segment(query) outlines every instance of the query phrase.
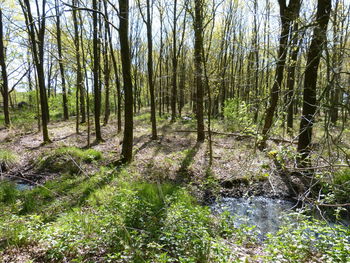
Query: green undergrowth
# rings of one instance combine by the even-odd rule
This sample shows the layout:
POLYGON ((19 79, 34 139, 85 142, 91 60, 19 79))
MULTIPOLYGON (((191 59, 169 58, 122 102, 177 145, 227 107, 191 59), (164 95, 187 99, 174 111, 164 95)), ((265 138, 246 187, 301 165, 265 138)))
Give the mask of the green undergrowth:
POLYGON ((231 230, 224 230, 225 224, 219 224, 211 215, 209 208, 200 206, 187 190, 171 183, 153 184, 133 179, 126 168, 121 168, 117 171, 105 168, 98 173, 90 177, 66 175, 30 190, 19 192, 13 184, 1 185, 0 193, 12 190, 16 192, 14 196, 1 199, 0 208, 1 215, 0 222, 0 237, 2 241, 0 250, 5 250, 13 246, 22 247, 33 243, 44 251, 42 256, 45 262, 59 262, 67 260, 71 262, 94 262, 93 258, 97 257, 104 262, 227 262, 232 256, 228 247, 222 241, 224 236, 219 233, 226 233, 231 230))
POLYGON ((85 150, 75 147, 61 147, 54 150, 50 154, 45 153, 35 162, 35 166, 37 170, 42 171, 48 170, 52 172, 68 173, 73 174, 82 172, 80 166, 85 163, 91 163, 95 161, 101 160, 103 158, 102 153, 94 149, 89 149, 85 150))
POLYGON ((346 262, 349 258, 349 229, 329 226, 323 222, 302 217, 297 220, 292 220, 275 235, 271 235, 263 242, 257 238, 257 232, 254 227, 242 225, 238 227, 234 225, 231 216, 227 213, 213 216, 209 207, 200 205, 184 186, 168 182, 160 183, 151 183, 140 180, 138 175, 133 174, 133 167, 121 167, 117 169, 101 167, 99 172, 91 176, 66 174, 33 189, 24 191, 17 190, 15 184, 8 182, 0 184, 0 258, 13 248, 34 247, 33 252, 34 257, 40 258, 39 262, 199 262, 272 262, 304 262, 309 259, 315 259, 315 262, 346 262))
POLYGON ((299 213, 288 215, 289 218, 282 228, 275 234, 269 234, 268 238, 265 242, 265 253, 264 257, 265 262, 346 262, 350 262, 350 228, 341 226, 342 225, 330 224, 327 221, 317 220, 299 213))
POLYGON ((9 150, 1 149, 0 150, 0 172, 3 172, 8 170, 12 167, 18 162, 18 155, 9 150))

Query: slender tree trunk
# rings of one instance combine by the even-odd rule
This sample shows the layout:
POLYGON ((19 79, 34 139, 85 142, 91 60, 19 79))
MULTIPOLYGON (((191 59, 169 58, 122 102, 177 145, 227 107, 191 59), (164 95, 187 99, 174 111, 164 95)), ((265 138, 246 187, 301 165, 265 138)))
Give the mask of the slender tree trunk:
MULTIPOLYGON (((85 101, 85 95, 83 75, 81 64, 80 44, 79 29, 77 15, 77 10, 73 8, 73 13, 74 35, 75 52, 76 60, 76 89, 78 93, 79 91, 80 97, 80 109, 82 120, 81 118, 81 123, 85 123, 86 122, 85 101)), ((76 0, 72 0, 72 5, 78 7, 79 2, 76 0)))
MULTIPOLYGON (((117 133, 121 132, 121 99, 122 101, 121 94, 121 90, 120 83, 119 72, 115 55, 113 47, 112 36, 111 31, 109 25, 107 28, 109 46, 111 55, 112 62, 114 73, 116 83, 117 99, 117 126, 117 133)), ((103 1, 104 5, 105 16, 108 22, 108 13, 107 4, 105 0, 104 2, 103 1)))
POLYGON ((105 22, 104 43, 104 72, 105 100, 105 110, 104 121, 104 125, 107 125, 109 120, 110 112, 110 67, 109 63, 108 40, 108 28, 109 26, 107 22, 105 22))
MULTIPOLYGON (((32 51, 37 73, 37 77, 39 89, 41 112, 42 123, 43 139, 44 143, 48 143, 52 141, 49 138, 47 125, 49 121, 49 112, 45 85, 44 62, 44 47, 45 25, 45 12, 46 0, 42 0, 42 10, 39 29, 36 26, 32 14, 29 0, 23 0, 24 4, 20 2, 26 20, 26 24, 30 38, 32 51)), ((39 9, 39 4, 36 0, 37 9, 39 9)))
POLYGON ((148 54, 148 60, 147 64, 148 70, 148 82, 150 94, 151 114, 152 136, 151 138, 154 140, 157 139, 157 134, 156 115, 156 111, 155 98, 154 91, 153 70, 153 45, 152 28, 151 11, 150 0, 147 0, 147 15, 146 24, 147 32, 148 54))
POLYGON ((298 148, 300 155, 298 162, 300 166, 306 166, 310 164, 308 158, 311 150, 312 132, 313 125, 315 121, 315 116, 317 108, 316 92, 317 74, 321 56, 327 39, 327 29, 331 8, 331 0, 318 0, 316 20, 317 18, 317 24, 314 29, 313 35, 307 56, 307 62, 305 71, 305 75, 303 97, 303 107, 299 133, 298 148))
POLYGON ((288 95, 287 93, 288 101, 287 99, 288 104, 287 117, 287 125, 288 133, 291 134, 293 133, 293 126, 294 104, 294 94, 295 78, 295 74, 298 55, 301 42, 300 40, 300 44, 298 44, 299 38, 298 27, 298 23, 296 21, 293 27, 293 36, 290 60, 287 76, 287 87, 288 95))
POLYGON ((103 141, 101 134, 100 120, 101 106, 101 98, 100 79, 99 81, 100 73, 100 64, 99 66, 100 60, 100 55, 98 35, 98 14, 94 11, 98 11, 98 2, 101 0, 93 0, 93 11, 94 9, 93 16, 93 76, 94 82, 93 80, 94 86, 94 106, 95 128, 95 133, 96 141, 97 143, 103 141))
POLYGON ((196 89, 196 93, 197 125, 197 142, 203 142, 205 138, 204 128, 203 111, 203 98, 204 94, 202 76, 203 78, 203 70, 202 66, 203 60, 203 56, 202 52, 203 48, 203 0, 195 0, 195 13, 194 22, 195 44, 194 48, 195 58, 195 73, 196 89))
POLYGON ((264 124, 262 132, 263 137, 260 143, 259 148, 264 149, 266 145, 267 135, 271 127, 273 122, 273 118, 277 107, 279 96, 280 91, 283 79, 285 63, 286 60, 288 39, 290 30, 290 25, 293 20, 295 20, 299 13, 301 2, 301 0, 290 0, 288 6, 286 4, 286 0, 279 0, 280 9, 281 29, 279 44, 278 59, 276 67, 276 71, 274 83, 271 90, 270 97, 269 105, 266 111, 265 116, 264 124))
POLYGON ((133 91, 131 73, 131 65, 130 52, 128 31, 129 17, 129 0, 119 0, 119 4, 120 12, 119 16, 120 22, 119 30, 120 48, 121 56, 124 87, 125 100, 124 109, 125 118, 124 133, 122 149, 121 157, 121 161, 126 163, 132 161, 133 137, 133 91))
POLYGON ((178 63, 177 56, 177 41, 176 37, 177 31, 176 27, 177 21, 177 0, 174 0, 173 21, 173 47, 172 68, 172 84, 171 105, 171 121, 174 122, 176 118, 176 111, 177 91, 177 67, 178 63))
POLYGON ((159 112, 159 117, 163 116, 162 115, 162 108, 164 103, 163 100, 163 93, 164 93, 162 84, 164 83, 162 81, 163 77, 162 75, 163 53, 163 13, 160 6, 159 10, 160 16, 160 42, 159 61, 159 98, 158 102, 159 112))
POLYGON ((3 99, 3 105, 4 115, 5 125, 6 127, 10 126, 9 102, 8 78, 7 73, 7 68, 5 60, 5 49, 4 44, 3 23, 3 19, 2 10, 0 7, 0 60, 1 72, 2 80, 1 91, 3 99))
POLYGON ((66 87, 66 83, 64 67, 63 63, 62 50, 61 32, 60 23, 60 13, 58 0, 55 0, 56 21, 57 41, 58 55, 60 72, 61 76, 62 84, 62 90, 63 112, 64 120, 68 120, 69 116, 68 111, 68 105, 66 87))

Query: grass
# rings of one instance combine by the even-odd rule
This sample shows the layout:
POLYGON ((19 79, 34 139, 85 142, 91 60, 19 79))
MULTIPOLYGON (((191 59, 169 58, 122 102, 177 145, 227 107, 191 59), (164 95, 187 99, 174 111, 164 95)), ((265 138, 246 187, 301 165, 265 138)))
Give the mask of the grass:
POLYGON ((48 154, 43 154, 40 160, 35 163, 36 169, 40 171, 48 170, 52 172, 68 173, 73 174, 82 172, 80 166, 85 163, 90 163, 101 160, 103 158, 102 153, 96 150, 92 149, 83 150, 76 147, 61 147, 56 149, 52 153, 48 154))
POLYGON ((208 207, 199 205, 194 197, 184 187, 170 182, 158 183, 149 183, 130 173, 133 167, 121 167, 117 169, 103 168, 97 173, 88 177, 81 175, 64 175, 31 190, 19 192, 13 184, 1 184, 0 189, 0 238, 0 256, 15 247, 21 248, 35 246, 34 252, 41 251, 39 256, 43 262, 174 262, 241 262, 242 250, 257 247, 260 252, 251 257, 246 253, 247 260, 254 259, 265 260, 262 262, 274 262, 277 257, 287 262, 301 262, 308 257, 320 260, 336 262, 345 262, 349 257, 349 230, 339 227, 333 228, 316 220, 302 218, 288 223, 277 235, 271 236, 262 244, 257 243, 252 228, 245 226, 235 227, 231 218, 227 213, 214 217, 208 207), (320 238, 313 238, 318 233, 323 233, 320 238), (326 233, 335 233, 330 236, 326 233))
POLYGON ((65 258, 72 262, 84 262, 92 255, 98 256, 104 262, 171 262, 178 261, 182 258, 188 258, 188 262, 209 262, 210 253, 206 253, 217 240, 216 232, 208 208, 198 205, 195 200, 185 189, 171 183, 155 184, 134 180, 124 167, 117 171, 106 169, 89 178, 65 175, 61 178, 48 182, 43 186, 22 193, 13 197, 11 207, 2 199, 0 210, 3 215, 0 220, 0 240, 6 240, 5 244, 2 249, 13 246, 24 246, 28 244, 35 244, 45 249, 44 257, 46 261, 61 261, 65 258))
POLYGON ((0 171, 6 171, 16 164, 18 161, 18 156, 10 150, 0 149, 0 171))
MULTIPOLYGON (((128 166, 115 168, 100 167, 100 172, 83 174, 77 166, 93 164, 97 166, 104 157, 101 152, 94 150, 85 150, 73 147, 61 147, 41 156, 41 160, 35 163, 38 170, 50 169, 59 173, 58 177, 30 190, 19 191, 13 183, 7 182, 0 184, 0 262, 3 256, 18 248, 19 253, 25 253, 26 249, 33 247, 32 256, 43 262, 208 262, 254 262, 254 260, 268 262, 302 262, 308 259, 320 262, 347 262, 349 258, 349 230, 340 227, 332 228, 316 220, 304 219, 292 221, 276 235, 270 237, 262 243, 257 243, 252 234, 252 228, 245 226, 238 228, 232 225, 228 215, 213 216, 209 208, 198 204, 197 199, 193 196, 184 180, 169 182, 169 174, 172 166, 179 166, 176 172, 192 183, 191 170, 195 163, 197 151, 195 147, 174 151, 160 160, 152 159, 148 164, 147 174, 139 174, 135 163, 128 166), (319 237, 313 233, 335 233, 328 239, 327 235, 319 237)), ((220 185, 213 170, 207 170, 206 175, 200 182, 204 188, 219 192, 220 185)), ((171 125, 167 119, 160 120, 173 129, 193 129, 196 120, 179 120, 171 125)), ((345 186, 349 178, 348 170, 335 175, 334 183, 345 186)), ((268 178, 266 172, 251 176, 247 180, 264 180, 268 178)), ((149 123, 149 113, 137 115, 136 121, 149 123)), ((282 159, 287 159, 289 151, 279 150, 282 159)), ((221 157, 231 159, 235 153, 228 151, 221 157)), ((213 120, 218 130, 223 129, 219 121, 213 120)))

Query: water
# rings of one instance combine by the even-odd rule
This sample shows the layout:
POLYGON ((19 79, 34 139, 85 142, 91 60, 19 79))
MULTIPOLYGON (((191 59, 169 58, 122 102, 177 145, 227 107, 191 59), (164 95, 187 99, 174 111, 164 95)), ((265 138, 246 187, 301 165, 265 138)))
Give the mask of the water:
POLYGON ((16 184, 16 189, 20 191, 23 191, 32 189, 34 186, 29 184, 18 182, 16 184))
POLYGON ((234 225, 238 227, 240 224, 255 225, 263 237, 268 233, 276 233, 283 223, 283 216, 285 216, 284 212, 290 211, 294 207, 294 203, 285 200, 275 199, 265 197, 235 198, 227 197, 222 199, 217 203, 211 206, 214 213, 221 213, 225 211, 229 211, 234 217, 234 225))

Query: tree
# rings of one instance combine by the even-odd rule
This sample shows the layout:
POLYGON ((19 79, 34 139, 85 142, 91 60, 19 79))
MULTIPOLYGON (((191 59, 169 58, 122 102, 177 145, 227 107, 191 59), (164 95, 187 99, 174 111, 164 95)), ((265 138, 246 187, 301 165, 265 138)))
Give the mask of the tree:
POLYGON ((316 19, 316 25, 313 32, 313 35, 307 56, 307 62, 305 71, 303 95, 303 106, 302 115, 300 123, 298 146, 298 151, 300 154, 299 165, 304 166, 309 164, 308 158, 311 150, 312 132, 313 125, 315 121, 315 116, 317 108, 317 102, 316 95, 317 74, 322 52, 326 43, 327 37, 327 28, 330 16, 331 6, 331 0, 318 0, 316 19))
MULTIPOLYGON (((103 49, 103 55, 104 65, 103 69, 104 77, 105 97, 105 108, 104 125, 107 125, 109 120, 110 114, 110 73, 109 52, 109 41, 108 37, 109 25, 109 21, 105 20, 104 22, 105 28, 104 36, 103 49)), ((108 12, 106 9, 106 4, 104 4, 105 10, 104 10, 106 15, 108 12)))
POLYGON ((139 0, 138 4, 142 18, 145 24, 146 24, 147 36, 148 59, 147 63, 148 73, 148 84, 150 93, 151 115, 152 134, 151 139, 155 140, 157 137, 156 115, 155 94, 154 88, 153 69, 153 45, 152 28, 151 9, 153 5, 151 7, 150 0, 146 0, 146 19, 141 9, 141 5, 139 0))
POLYGON ((280 11, 281 29, 280 37, 279 42, 278 59, 276 67, 275 79, 271 90, 269 104, 268 108, 266 110, 263 129, 262 134, 263 138, 260 142, 259 149, 264 149, 266 144, 267 134, 270 129, 272 125, 273 119, 278 102, 279 95, 283 79, 285 63, 288 49, 287 50, 288 39, 290 32, 291 22, 295 20, 298 17, 301 4, 301 0, 290 0, 288 6, 285 0, 279 0, 280 11))
POLYGON ((202 66, 203 60, 203 56, 202 52, 203 48, 203 0, 195 0, 195 7, 194 28, 195 36, 194 55, 195 71, 196 91, 196 95, 197 123, 197 142, 203 142, 205 138, 204 128, 203 111, 203 98, 204 94, 203 87, 203 70, 202 66))
MULTIPOLYGON (((42 6, 41 15, 39 14, 37 16, 41 18, 37 21, 34 21, 29 0, 21 0, 20 3, 25 19, 27 30, 30 38, 32 54, 37 73, 37 78, 38 82, 40 99, 41 113, 43 136, 43 140, 45 144, 51 142, 49 138, 47 125, 49 121, 49 112, 46 89, 45 86, 44 61, 44 44, 46 16, 45 14, 46 0, 41 1, 42 6)), ((39 4, 38 0, 35 1, 37 9, 39 11, 39 4)))
POLYGON ((62 50, 61 30, 60 21, 60 15, 61 17, 58 0, 55 0, 56 21, 56 29, 57 39, 58 59, 59 64, 61 79, 62 83, 61 88, 62 86, 62 99, 63 105, 62 103, 63 108, 63 112, 64 120, 68 120, 69 116, 68 111, 68 103, 67 98, 66 85, 65 72, 63 63, 62 50))
POLYGON ((121 157, 121 161, 125 163, 132 161, 133 137, 133 88, 131 74, 131 63, 130 56, 129 37, 128 33, 129 19, 129 0, 119 0, 119 9, 120 7, 119 19, 120 23, 119 28, 120 50, 121 56, 122 68, 124 87, 125 105, 124 103, 124 132, 122 150, 121 157))
POLYGON ((9 94, 8 83, 7 68, 5 58, 4 36, 3 29, 3 19, 2 10, 0 7, 0 61, 1 71, 2 81, 0 90, 3 98, 3 106, 4 114, 5 126, 10 126, 9 102, 9 94))
POLYGON ((100 121, 101 107, 101 99, 100 78, 99 80, 100 74, 100 53, 98 33, 98 4, 96 3, 101 0, 93 0, 93 74, 94 96, 94 107, 95 129, 95 137, 97 143, 103 141, 101 133, 100 121))
MULTIPOLYGON (((75 57, 76 57, 76 82, 77 102, 76 100, 77 106, 76 104, 77 110, 77 131, 78 133, 79 120, 78 113, 79 109, 78 96, 78 92, 80 95, 80 109, 82 117, 82 123, 86 122, 85 121, 85 106, 84 93, 83 74, 81 64, 80 46, 79 31, 77 16, 77 12, 76 8, 73 8, 72 13, 73 17, 74 33, 75 57)), ((72 0, 72 4, 73 6, 77 6, 78 5, 78 1, 74 0, 72 0)))
POLYGON ((83 75, 81 63, 80 41, 79 32, 79 27, 78 23, 77 10, 79 3, 80 2, 76 0, 72 0, 72 5, 77 8, 73 8, 72 13, 74 29, 74 43, 75 47, 76 69, 76 88, 78 92, 80 95, 80 105, 81 119, 81 123, 85 123, 86 122, 85 101, 85 93, 83 75))
POLYGON ((173 44, 172 49, 173 47, 172 64, 172 80, 171 101, 171 121, 174 122, 176 118, 176 111, 177 91, 177 68, 178 64, 177 53, 177 41, 176 37, 177 33, 177 26, 176 28, 177 22, 177 17, 178 19, 177 12, 177 0, 174 0, 173 19, 173 27, 172 31, 173 37, 173 44))

